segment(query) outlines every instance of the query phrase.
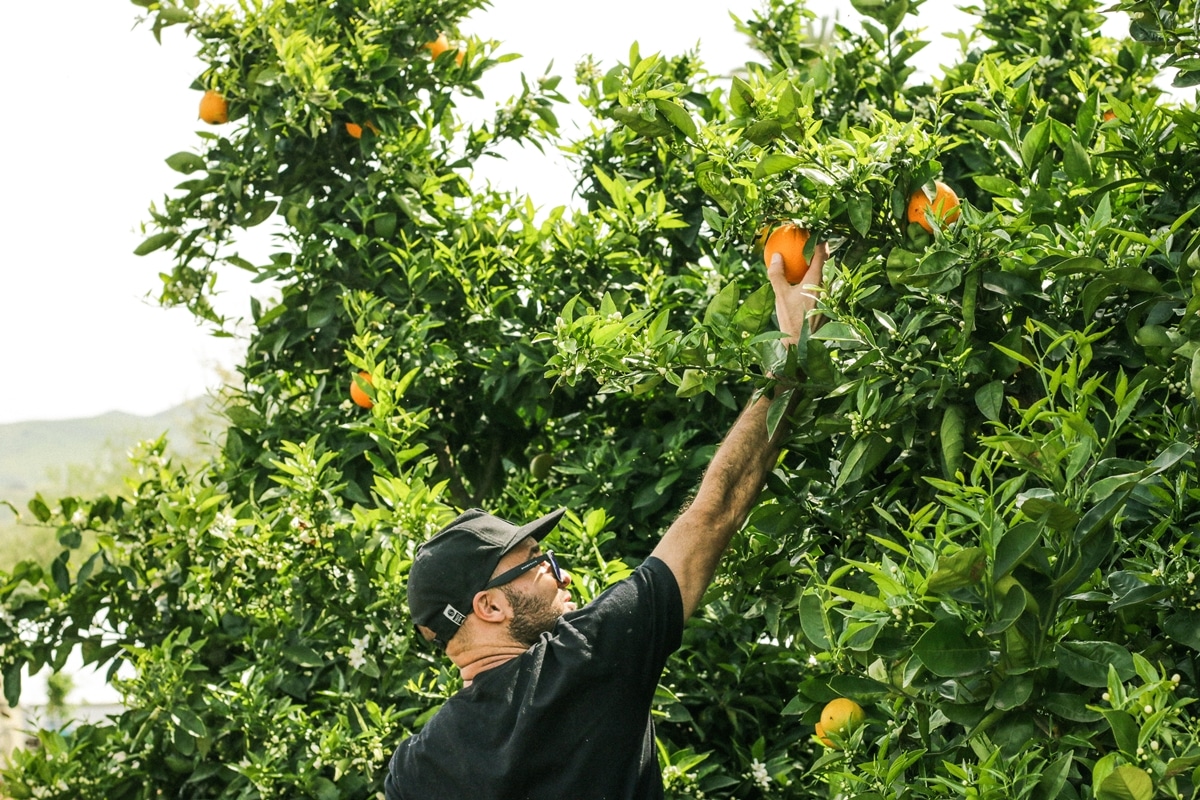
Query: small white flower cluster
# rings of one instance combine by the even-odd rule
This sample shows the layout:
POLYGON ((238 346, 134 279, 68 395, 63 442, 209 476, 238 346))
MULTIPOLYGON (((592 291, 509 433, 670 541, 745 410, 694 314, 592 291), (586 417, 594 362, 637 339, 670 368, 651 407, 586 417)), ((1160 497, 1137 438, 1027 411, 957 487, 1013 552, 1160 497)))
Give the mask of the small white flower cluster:
POLYGON ((751 764, 749 777, 763 790, 768 789, 772 779, 768 772, 765 764, 755 759, 751 764))

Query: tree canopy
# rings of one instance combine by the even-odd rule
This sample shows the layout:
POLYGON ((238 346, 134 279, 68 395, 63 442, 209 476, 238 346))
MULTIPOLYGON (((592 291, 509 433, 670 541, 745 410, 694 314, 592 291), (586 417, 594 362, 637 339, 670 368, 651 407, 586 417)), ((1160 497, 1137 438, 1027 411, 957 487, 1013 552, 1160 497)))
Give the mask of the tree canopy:
POLYGON ((220 93, 230 121, 201 131, 198 148, 166 158, 184 179, 153 208, 141 254, 166 249, 174 259, 160 298, 222 328, 210 300, 222 270, 244 269, 278 289, 277 302, 253 304, 241 385, 227 390, 221 451, 199 470, 172 464, 158 443, 132 461, 124 492, 30 502, 29 514, 62 544, 58 558, 0 573, 0 661, 8 703, 20 701, 22 671, 62 667, 72 650, 109 669, 125 709, 107 722, 46 731, 1 774, 10 797, 367 798, 378 793, 389 753, 460 685, 449 664, 411 629, 404 581, 414 549, 460 509, 477 505, 514 520, 569 508, 553 539, 584 602, 636 566, 687 499, 717 443, 751 393, 780 383, 796 424, 759 505, 735 543, 655 698, 660 757, 669 797, 1194 798, 1200 790, 1200 724, 1196 711, 1200 626, 1197 398, 1200 394, 1200 113, 1162 86, 1200 83, 1200 39, 1195 3, 983 0, 959 60, 931 78, 917 74, 919 0, 854 0, 856 22, 823 26, 801 1, 772 0, 738 25, 760 56, 732 76, 709 75, 699 54, 630 54, 626 64, 578 64, 579 99, 562 97, 557 76, 527 77, 487 122, 465 122, 456 106, 505 55, 459 25, 480 0, 244 0, 233 6, 135 0, 152 30, 185 25, 206 66, 192 88, 220 93), (790 352, 780 346, 759 249, 766 232, 788 221, 831 245, 820 304, 827 323, 790 352), (471 167, 509 141, 570 152, 581 206, 539 211, 535 199, 474 184, 471 167), (825 703, 840 696, 862 705, 865 724, 823 742, 813 732, 825 703), (940 181, 962 200, 953 222, 908 215, 910 199, 940 181), (281 231, 266 264, 237 255, 239 235, 271 220, 281 231), (591 113, 591 132, 572 142, 559 133, 555 108, 570 101, 591 113), (1111 9, 1130 13, 1130 35, 1116 40, 1099 33, 1111 9))

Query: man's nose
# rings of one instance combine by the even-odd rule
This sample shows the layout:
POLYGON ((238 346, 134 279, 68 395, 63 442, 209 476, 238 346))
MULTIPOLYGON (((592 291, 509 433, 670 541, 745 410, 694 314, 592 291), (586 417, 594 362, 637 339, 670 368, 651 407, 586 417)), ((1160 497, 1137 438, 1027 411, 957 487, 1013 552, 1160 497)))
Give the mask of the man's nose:
POLYGON ((570 573, 564 569, 560 568, 559 573, 562 577, 558 582, 560 588, 566 588, 570 586, 572 582, 572 579, 570 573))

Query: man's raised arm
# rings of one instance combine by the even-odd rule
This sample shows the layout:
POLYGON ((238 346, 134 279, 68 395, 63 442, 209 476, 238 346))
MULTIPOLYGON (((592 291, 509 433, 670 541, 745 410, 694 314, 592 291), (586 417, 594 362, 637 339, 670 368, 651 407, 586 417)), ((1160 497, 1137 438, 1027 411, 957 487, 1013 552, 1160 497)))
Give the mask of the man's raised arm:
MULTIPOLYGON (((712 458, 693 500, 670 527, 652 554, 670 567, 680 587, 686 620, 696 610, 734 533, 742 526, 759 496, 767 474, 774 465, 788 426, 782 422, 770 439, 767 434, 767 417, 772 398, 759 395, 743 410, 712 458)), ((826 251, 823 244, 818 246, 802 283, 791 285, 785 279, 781 256, 776 255, 768 269, 768 276, 775 291, 777 315, 781 331, 787 335, 784 341, 789 347, 797 342, 804 323, 816 328, 814 288, 820 285, 826 251)))

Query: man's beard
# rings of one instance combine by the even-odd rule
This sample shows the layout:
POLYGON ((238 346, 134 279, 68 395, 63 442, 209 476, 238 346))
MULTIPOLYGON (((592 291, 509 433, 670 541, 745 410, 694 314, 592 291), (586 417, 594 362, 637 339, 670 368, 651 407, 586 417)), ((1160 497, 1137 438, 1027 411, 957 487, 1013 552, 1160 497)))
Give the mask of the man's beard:
POLYGON ((518 642, 527 647, 534 645, 543 633, 552 629, 563 611, 556 607, 555 598, 541 598, 520 593, 505 585, 502 589, 513 610, 513 618, 510 624, 510 635, 518 642))

